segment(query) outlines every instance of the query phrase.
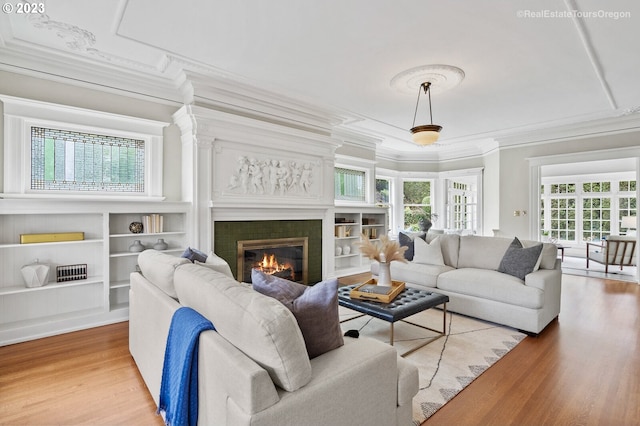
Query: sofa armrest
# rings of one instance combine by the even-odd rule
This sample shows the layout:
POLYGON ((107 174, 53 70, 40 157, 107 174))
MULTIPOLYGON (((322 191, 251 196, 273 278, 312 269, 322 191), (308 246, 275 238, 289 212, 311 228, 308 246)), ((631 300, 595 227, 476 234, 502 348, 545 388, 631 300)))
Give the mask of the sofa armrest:
POLYGON ((561 261, 557 259, 554 269, 539 269, 525 276, 525 285, 537 288, 544 291, 551 285, 555 285, 560 286, 562 272, 561 267, 561 261))
POLYGON ((229 424, 228 420, 218 417, 226 413, 228 400, 232 400, 235 405, 244 413, 252 415, 265 409, 277 403, 279 398, 276 388, 267 371, 226 340, 215 331, 207 331, 200 334, 199 347, 198 374, 199 386, 199 423, 206 424, 229 424))
POLYGON ((180 306, 178 302, 170 297, 139 273, 132 273, 130 277, 129 306, 130 310, 129 317, 129 350, 132 355, 150 393, 156 404, 158 405, 165 350, 168 332, 173 314, 180 306))
MULTIPOLYGON (((399 389, 403 389, 403 401, 417 393, 417 370, 407 369, 400 380, 408 380, 408 385, 398 383, 399 377, 397 352, 393 347, 376 340, 365 338, 354 339, 346 338, 345 345, 311 360, 313 376, 308 384, 293 392, 287 392, 279 389, 280 401, 252 418, 251 425, 277 425, 282 426, 308 424, 376 424, 395 425, 398 408, 399 389)), ((229 419, 237 421, 231 424, 245 424, 246 419, 229 419)))
POLYGON ((419 376, 417 368, 415 365, 410 363, 403 358, 398 357, 398 406, 411 405, 414 397, 418 391, 419 387, 419 376))

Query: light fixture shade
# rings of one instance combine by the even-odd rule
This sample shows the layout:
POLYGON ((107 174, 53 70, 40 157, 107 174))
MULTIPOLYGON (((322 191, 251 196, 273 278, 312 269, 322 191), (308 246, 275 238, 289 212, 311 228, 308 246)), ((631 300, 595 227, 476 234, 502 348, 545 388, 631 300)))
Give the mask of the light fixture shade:
POLYGON ((430 145, 434 143, 438 140, 440 132, 443 127, 432 124, 428 125, 424 125, 418 126, 411 128, 412 138, 413 142, 419 145, 423 146, 430 145))
POLYGON ((636 217, 634 216, 623 216, 621 222, 621 226, 622 228, 631 229, 636 229, 636 217))

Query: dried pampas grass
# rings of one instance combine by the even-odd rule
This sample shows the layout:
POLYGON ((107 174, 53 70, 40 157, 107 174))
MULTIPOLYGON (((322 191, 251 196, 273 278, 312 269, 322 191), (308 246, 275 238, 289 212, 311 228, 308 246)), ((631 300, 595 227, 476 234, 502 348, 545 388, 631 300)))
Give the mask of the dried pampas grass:
POLYGON ((359 246, 361 253, 373 260, 380 262, 389 262, 396 261, 407 262, 404 256, 404 254, 408 247, 400 246, 398 242, 390 240, 388 236, 384 235, 380 237, 380 245, 371 242, 368 237, 363 235, 362 240, 359 246))

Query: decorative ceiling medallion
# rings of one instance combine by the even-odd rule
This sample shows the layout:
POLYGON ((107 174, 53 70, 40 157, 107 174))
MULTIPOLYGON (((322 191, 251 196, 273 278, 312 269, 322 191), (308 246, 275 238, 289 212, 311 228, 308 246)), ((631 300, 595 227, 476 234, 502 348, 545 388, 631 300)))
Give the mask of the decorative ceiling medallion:
POLYGON ((454 87, 460 84, 465 76, 464 71, 457 67, 446 65, 424 65, 409 69, 398 74, 391 79, 390 86, 402 93, 415 95, 422 83, 427 82, 431 83, 431 91, 434 93, 441 93, 454 87))

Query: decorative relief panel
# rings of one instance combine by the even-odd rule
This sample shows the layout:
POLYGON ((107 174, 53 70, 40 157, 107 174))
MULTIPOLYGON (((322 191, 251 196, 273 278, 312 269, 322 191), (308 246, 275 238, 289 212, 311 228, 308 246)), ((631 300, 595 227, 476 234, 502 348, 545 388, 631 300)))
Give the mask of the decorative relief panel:
POLYGON ((230 176, 227 188, 229 192, 248 194, 278 196, 293 195, 310 195, 315 172, 315 166, 310 162, 303 162, 273 158, 262 159, 252 158, 242 155, 237 158, 236 172, 230 176))
POLYGON ((313 155, 307 155, 286 150, 277 150, 240 143, 216 140, 214 144, 213 155, 212 195, 214 202, 248 203, 275 204, 282 206, 283 199, 296 204, 316 204, 325 197, 325 173, 323 160, 313 155))

